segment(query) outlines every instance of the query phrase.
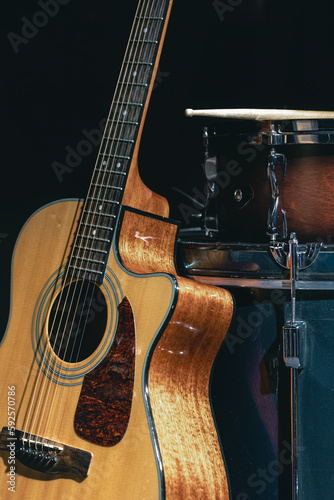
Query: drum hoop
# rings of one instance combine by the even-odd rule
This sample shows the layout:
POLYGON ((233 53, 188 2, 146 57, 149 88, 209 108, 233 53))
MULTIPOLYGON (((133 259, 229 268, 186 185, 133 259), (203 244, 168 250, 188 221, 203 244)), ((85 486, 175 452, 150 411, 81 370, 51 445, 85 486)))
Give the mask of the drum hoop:
MULTIPOLYGON (((214 243, 183 241, 178 241, 179 269, 182 274, 203 283, 212 284, 219 286, 236 286, 260 288, 277 288, 288 289, 291 285, 288 272, 280 268, 272 257, 267 244, 229 243, 214 243), (246 262, 248 267, 244 266, 246 262)), ((311 267, 300 272, 296 285, 296 289, 307 290, 334 290, 334 244, 323 244, 318 258, 311 267)))

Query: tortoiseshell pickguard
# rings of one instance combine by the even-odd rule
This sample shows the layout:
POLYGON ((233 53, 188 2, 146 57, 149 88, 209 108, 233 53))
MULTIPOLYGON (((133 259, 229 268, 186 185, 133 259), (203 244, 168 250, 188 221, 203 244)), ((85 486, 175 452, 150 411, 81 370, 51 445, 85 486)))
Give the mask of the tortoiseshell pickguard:
POLYGON ((133 394, 135 366, 135 333, 134 320, 131 306, 126 296, 119 305, 119 320, 116 334, 110 350, 103 362, 85 376, 74 419, 74 427, 77 434, 82 438, 92 443, 104 446, 114 446, 122 439, 126 431, 130 416, 133 394))

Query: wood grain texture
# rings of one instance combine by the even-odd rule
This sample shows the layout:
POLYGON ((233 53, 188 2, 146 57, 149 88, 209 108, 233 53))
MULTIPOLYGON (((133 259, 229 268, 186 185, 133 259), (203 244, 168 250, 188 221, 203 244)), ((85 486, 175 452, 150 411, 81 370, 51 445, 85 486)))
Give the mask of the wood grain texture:
POLYGON ((123 214, 123 223, 120 232, 118 244, 119 253, 123 264, 126 268, 135 273, 147 273, 162 272, 176 274, 174 263, 174 250, 177 226, 171 223, 167 220, 163 220, 156 218, 149 218, 143 214, 125 210, 123 214))
POLYGON ((178 298, 174 312, 155 348, 149 367, 148 385, 149 395, 163 466, 167 500, 196 499, 214 499, 227 500, 229 496, 227 475, 220 445, 212 413, 209 394, 211 373, 214 361, 230 325, 233 309, 233 299, 227 291, 209 286, 200 285, 190 280, 177 276, 172 257, 165 259, 164 236, 168 235, 167 244, 170 252, 170 238, 175 231, 176 227, 163 221, 149 222, 150 233, 139 232, 138 228, 144 229, 143 215, 125 211, 119 242, 120 255, 123 263, 133 272, 138 272, 138 261, 147 271, 154 272, 154 261, 144 256, 154 254, 158 263, 160 257, 164 257, 157 267, 173 274, 177 278, 178 298))
MULTIPOLYGON (((173 259, 176 229, 170 222, 128 212, 124 218, 119 242, 121 259, 126 268, 121 265, 113 248, 109 256, 105 281, 100 287, 108 306, 106 331, 99 346, 88 358, 76 363, 64 362, 53 353, 48 339, 47 322, 52 305, 62 284, 62 270, 69 257, 83 204, 75 202, 59 202, 40 210, 29 220, 21 234, 15 250, 12 278, 11 316, 0 352, 0 377, 5 388, 14 386, 17 405, 16 422, 17 429, 90 452, 93 457, 87 477, 82 480, 64 475, 56 478, 28 468, 15 461, 15 490, 19 499, 53 500, 66 499, 158 500, 160 496, 161 482, 157 462, 156 450, 152 440, 153 430, 145 398, 149 397, 162 460, 167 500, 186 499, 228 499, 228 487, 223 459, 211 411, 209 396, 209 383, 212 364, 229 325, 233 307, 231 296, 223 290, 206 287, 176 276, 173 259), (108 352, 113 345, 109 333, 116 330, 115 306, 127 296, 135 321, 135 370, 130 418, 123 438, 112 447, 89 443, 74 432, 74 418, 84 378, 108 352), (150 364, 147 387, 147 364, 153 343, 157 346, 150 364), (174 273, 174 278, 162 273, 174 273)), ((168 216, 168 202, 151 191, 141 182, 137 164, 140 139, 172 3, 170 1, 156 62, 123 198, 123 204, 164 217, 168 216)), ((4 389, 0 394, 0 422, 7 422, 7 395, 4 389)), ((8 453, 1 451, 1 476, 5 478, 8 471, 8 453)), ((2 499, 12 498, 12 493, 4 488, 1 492, 2 499)))
POLYGON ((105 446, 114 446, 124 437, 129 421, 132 406, 135 366, 135 336, 134 319, 129 301, 125 297, 119 306, 119 319, 116 334, 111 348, 105 359, 93 370, 86 375, 84 379, 74 419, 74 428, 78 435, 89 442, 105 446))
POLYGON ((326 243, 332 243, 334 236, 334 156, 321 156, 315 157, 311 157, 288 159, 288 165, 286 178, 280 185, 280 204, 282 209, 286 211, 288 230, 296 232, 298 239, 303 242, 322 241, 326 243))
MULTIPOLYGON (((31 407, 36 418, 30 418, 28 431, 92 453, 93 458, 88 477, 81 481, 61 476, 56 479, 16 463, 16 490, 22 499, 37 498, 58 499, 60 490, 63 498, 102 499, 109 497, 116 500, 159 499, 160 481, 144 395, 148 393, 162 461, 167 500, 189 498, 228 499, 228 487, 224 463, 211 411, 209 396, 209 383, 212 364, 229 325, 233 307, 231 296, 219 288, 201 286, 189 280, 177 277, 173 264, 173 257, 166 258, 166 248, 172 251, 171 237, 176 235, 176 227, 168 221, 158 220, 154 230, 154 218, 128 211, 123 219, 119 241, 119 248, 131 252, 131 258, 121 257, 130 269, 123 269, 112 250, 108 261, 107 281, 112 281, 114 292, 119 299, 126 296, 131 306, 135 320, 136 342, 135 372, 132 407, 127 431, 119 443, 109 448, 89 443, 74 432, 74 418, 85 374, 99 354, 96 350, 89 358, 77 363, 65 363, 55 357, 65 385, 60 386, 51 380, 53 372, 46 364, 50 377, 42 376, 32 344, 31 330, 36 329, 35 307, 41 300, 41 289, 50 297, 47 307, 51 308, 56 296, 57 278, 53 287, 45 288, 51 276, 57 276, 59 268, 69 254, 81 205, 76 202, 60 202, 45 208, 34 215, 25 226, 16 247, 13 267, 12 310, 9 326, 0 350, 0 376, 4 386, 15 386, 17 406, 17 429, 23 430, 31 407), (148 386, 142 386, 148 370, 146 358, 154 341, 156 346, 149 369, 148 386), (142 262, 148 262, 144 272, 158 273, 141 276, 137 274, 142 262), (77 373, 74 386, 68 376, 77 373), (136 242, 127 247, 122 238, 136 242), (161 273, 174 271, 173 279, 161 273), (44 256, 36 262, 36 254, 44 256), (34 393, 38 398, 32 403, 34 393), (156 257, 145 259, 148 254, 156 257), (134 237, 139 230, 140 237, 134 237)), ((0 421, 7 422, 6 391, 0 394, 0 421)), ((109 309, 107 324, 109 329, 115 328, 115 319, 109 309)), ((2 475, 8 468, 8 454, 0 452, 3 460, 2 475)), ((101 342, 103 346, 102 355, 110 346, 106 332, 101 342)), ((101 289, 108 303, 108 290, 103 285, 101 289)), ((11 498, 10 493, 4 492, 3 499, 11 498)), ((41 339, 48 337, 43 330, 41 339)))
POLYGON ((229 498, 229 492, 225 466, 212 414, 209 397, 210 377, 214 360, 227 332, 230 323, 233 307, 231 296, 222 290, 195 284, 179 278, 179 298, 175 312, 167 328, 158 343, 151 360, 149 372, 149 392, 163 464, 167 499, 218 499, 225 500, 229 498))
MULTIPOLYGON (((20 236, 15 250, 12 275, 11 317, 0 351, 0 376, 4 389, 0 394, 0 421, 7 425, 7 386, 15 386, 16 416, 16 428, 24 431, 26 418, 30 414, 28 431, 92 453, 93 457, 88 477, 79 482, 76 477, 54 476, 29 469, 16 461, 16 494, 22 500, 47 498, 51 500, 80 498, 82 500, 111 498, 115 500, 159 499, 160 484, 150 426, 148 422, 142 387, 146 355, 173 302, 174 291, 171 279, 163 275, 142 277, 133 275, 121 268, 112 251, 109 258, 106 281, 111 282, 110 291, 105 284, 101 289, 109 306, 108 315, 108 328, 114 329, 116 320, 108 294, 113 289, 120 303, 123 296, 128 298, 135 319, 136 341, 135 373, 132 405, 128 428, 122 440, 111 448, 88 443, 74 432, 74 417, 84 375, 95 363, 94 358, 104 354, 111 345, 106 332, 101 342, 100 350, 95 351, 89 358, 78 363, 67 363, 53 357, 60 367, 64 385, 59 385, 50 380, 53 371, 45 365, 49 372, 47 377, 42 374, 32 344, 32 333, 36 325, 36 305, 45 295, 46 299, 45 309, 50 309, 56 295, 57 279, 53 286, 44 288, 52 275, 57 276, 59 267, 64 263, 71 247, 76 223, 83 204, 65 201, 50 205, 37 212, 27 223, 20 236)), ((1 450, 1 498, 6 500, 12 497, 12 493, 3 488, 3 479, 8 471, 8 453, 1 450)), ((46 332, 42 331, 41 338, 45 340, 46 332)))
MULTIPOLYGON (((283 173, 282 164, 279 160, 276 170, 279 193, 279 197, 277 217, 277 228, 281 235, 283 230, 282 209, 286 213, 288 236, 292 232, 296 232, 298 240, 303 243, 307 242, 320 241, 331 243, 334 237, 334 221, 332 215, 334 208, 334 166, 333 145, 316 146, 305 144, 296 144, 276 147, 278 153, 286 155, 287 161, 286 177, 282 181, 283 173), (315 151, 326 153, 321 156, 314 155, 315 151)), ((226 174, 225 165, 235 158, 240 164, 240 173, 232 178, 230 183, 220 192, 217 200, 217 209, 220 221, 221 241, 229 243, 235 242, 254 243, 269 243, 269 237, 266 233, 267 229, 267 215, 272 203, 271 190, 267 175, 267 167, 269 148, 256 149, 250 150, 255 156, 249 161, 238 154, 237 147, 227 145, 223 152, 223 144, 219 145, 217 138, 217 143, 220 148, 219 155, 219 169, 226 174), (234 195, 237 188, 246 193, 248 189, 254 194, 249 202, 240 208, 236 202, 234 195)))

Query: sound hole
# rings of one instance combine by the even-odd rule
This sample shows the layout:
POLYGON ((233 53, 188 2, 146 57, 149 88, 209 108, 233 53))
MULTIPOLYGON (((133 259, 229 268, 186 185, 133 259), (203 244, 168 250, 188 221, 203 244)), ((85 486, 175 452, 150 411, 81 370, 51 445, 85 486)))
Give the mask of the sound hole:
POLYGON ((107 305, 103 294, 99 287, 92 282, 85 280, 79 280, 65 286, 56 299, 52 307, 49 320, 48 329, 50 342, 53 350, 62 361, 73 362, 81 361, 93 353, 101 341, 104 334, 107 322, 107 305))

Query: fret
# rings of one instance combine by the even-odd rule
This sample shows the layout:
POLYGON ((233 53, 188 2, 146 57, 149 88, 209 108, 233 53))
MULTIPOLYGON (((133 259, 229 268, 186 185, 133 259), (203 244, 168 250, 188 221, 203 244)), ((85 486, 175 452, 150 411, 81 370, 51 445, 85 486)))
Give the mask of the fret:
POLYGON ((108 137, 103 137, 103 139, 102 140, 118 142, 122 142, 130 144, 133 144, 135 141, 131 139, 120 138, 108 137))
POLYGON ((86 235, 78 234, 78 238, 92 239, 98 241, 98 242, 109 243, 112 241, 109 239, 98 237, 97 237, 90 235, 86 235))
POLYGON ((80 250, 92 252, 93 251, 95 253, 101 253, 108 254, 107 250, 103 250, 94 248, 92 251, 92 248, 83 246, 81 245, 75 245, 75 246, 74 250, 78 249, 80 250))
POLYGON ((163 17, 151 16, 136 16, 136 19, 141 19, 157 21, 163 21, 164 19, 163 17))
POLYGON ((141 107, 144 105, 141 103, 136 102, 122 101, 114 101, 114 104, 124 106, 136 106, 141 107))
POLYGON ((82 226, 87 226, 83 229, 85 233, 93 234, 91 235, 96 237, 97 233, 99 237, 108 237, 112 234, 114 223, 117 217, 111 218, 106 218, 99 217, 95 215, 82 221, 82 226), (108 231, 108 234, 102 234, 101 231, 108 231))
POLYGON ((94 224, 86 222, 81 222, 82 225, 91 227, 95 229, 102 229, 107 231, 111 231, 115 228, 106 226, 95 224, 94 224))
MULTIPOLYGON (((108 141, 105 138, 102 143, 100 155, 102 157, 104 157, 102 161, 107 162, 103 165, 107 165, 110 157, 120 158, 124 160, 130 159, 131 155, 132 143, 122 143, 124 142, 115 143, 114 144, 112 140, 108 141)), ((118 165, 117 168, 113 168, 116 170, 119 170, 120 165, 118 165)), ((112 168, 112 165, 109 166, 112 168)))
POLYGON ((128 86, 126 85, 133 87, 143 87, 147 88, 149 84, 145 83, 125 81, 123 81, 118 83, 120 84, 118 85, 123 86, 128 86))
POLYGON ((153 66, 153 62, 143 61, 128 60, 123 62, 126 64, 138 65, 149 66, 153 66))
POLYGON ((116 218, 116 215, 114 214, 109 214, 101 212, 97 212, 86 210, 84 210, 84 213, 88 214, 88 215, 105 217, 116 218))
POLYGON ((79 271, 85 271, 85 272, 89 271, 94 274, 96 273, 102 275, 103 273, 102 271, 96 270, 89 270, 85 268, 72 264, 70 264, 70 268, 72 268, 79 271))
POLYGON ((116 119, 109 119, 107 120, 111 123, 119 123, 134 126, 138 126, 139 122, 137 121, 122 120, 116 119))
POLYGON ((80 256, 73 257, 77 260, 80 260, 104 265, 106 263, 103 261, 98 260, 88 257, 81 256, 80 256))
POLYGON ((113 116, 109 123, 108 123, 104 132, 104 136, 109 136, 113 134, 123 136, 126 134, 126 137, 133 138, 138 126, 137 118, 131 118, 129 117, 125 118, 125 114, 120 114, 120 109, 117 110, 113 109, 113 116), (118 111, 118 114, 116 118, 116 111, 118 111))
MULTIPOLYGON (((132 139, 119 138, 115 138, 113 139, 116 142, 122 142, 130 144, 134 144, 135 141, 132 139)), ((109 138, 108 140, 112 140, 112 139, 113 138, 109 138)))
POLYGON ((130 40, 131 42, 136 43, 142 43, 153 44, 157 44, 158 42, 157 40, 141 39, 134 39, 130 40))
POLYGON ((104 161, 108 161, 108 158, 112 157, 119 158, 124 159, 122 160, 127 160, 131 158, 132 147, 133 143, 129 143, 121 142, 118 143, 104 139, 101 145, 101 149, 100 156, 105 156, 104 161))
POLYGON ((129 156, 118 155, 109 153, 99 153, 100 156, 104 156, 116 158, 128 160, 130 160, 131 157, 129 156))
POLYGON ((104 169, 100 168, 96 168, 95 171, 99 172, 110 173, 126 176, 127 175, 126 172, 119 171, 113 170, 104 169))
POLYGON ((109 153, 116 149, 116 147, 123 149, 122 153, 119 149, 118 153, 129 155, 135 142, 136 138, 136 129, 121 123, 113 126, 106 127, 105 134, 101 142, 100 151, 102 155, 104 150, 108 150, 109 153), (123 136, 125 140, 120 140, 123 136))
POLYGON ((93 201, 97 201, 101 203, 103 201, 103 203, 115 204, 119 205, 120 204, 119 201, 112 200, 100 200, 102 199, 95 197, 89 196, 86 198, 93 201))
POLYGON ((123 188, 118 186, 112 186, 106 185, 95 183, 91 183, 92 186, 105 188, 106 189, 112 189, 119 190, 123 191, 123 188))

